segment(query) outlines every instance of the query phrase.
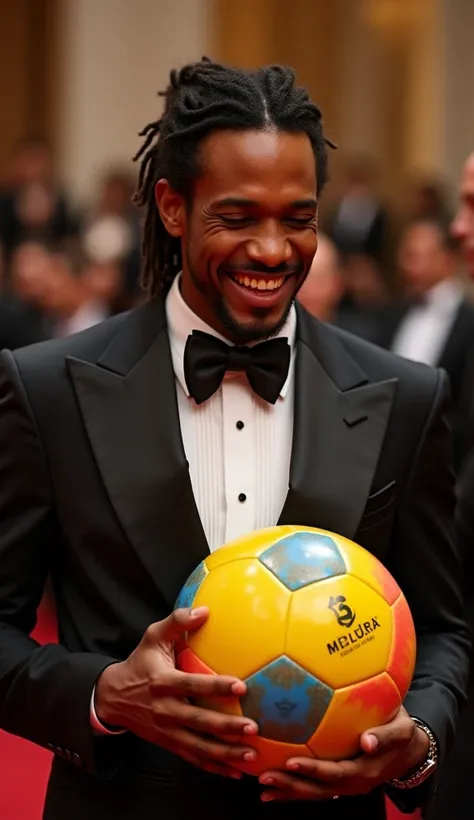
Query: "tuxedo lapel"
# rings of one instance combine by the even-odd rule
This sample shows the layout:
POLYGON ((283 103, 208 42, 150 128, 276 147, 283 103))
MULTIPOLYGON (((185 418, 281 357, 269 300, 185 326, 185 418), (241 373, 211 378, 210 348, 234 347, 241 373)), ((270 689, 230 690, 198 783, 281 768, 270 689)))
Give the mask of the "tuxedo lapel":
POLYGON ((182 444, 173 371, 162 303, 152 302, 139 310, 129 314, 109 347, 96 364, 69 358, 68 366, 88 436, 104 485, 119 521, 129 541, 170 607, 187 577, 209 551, 194 499, 187 462, 182 444))
POLYGON ((320 527, 353 539, 355 535, 369 495, 385 434, 397 383, 396 379, 370 384, 366 375, 349 355, 335 333, 309 317, 302 309, 298 310, 298 324, 294 428, 289 490, 279 523, 320 527))

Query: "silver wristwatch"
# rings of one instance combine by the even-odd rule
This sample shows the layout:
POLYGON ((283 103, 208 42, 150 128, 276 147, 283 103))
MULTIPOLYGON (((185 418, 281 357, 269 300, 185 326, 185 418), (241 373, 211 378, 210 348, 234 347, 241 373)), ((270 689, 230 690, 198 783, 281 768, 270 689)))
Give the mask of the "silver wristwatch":
POLYGON ((394 779, 389 782, 389 785, 399 789, 410 789, 418 786, 424 782, 433 774, 437 767, 438 763, 438 749, 437 742, 429 727, 416 717, 412 717, 413 722, 426 733, 429 739, 429 748, 426 760, 413 772, 404 778, 394 779))

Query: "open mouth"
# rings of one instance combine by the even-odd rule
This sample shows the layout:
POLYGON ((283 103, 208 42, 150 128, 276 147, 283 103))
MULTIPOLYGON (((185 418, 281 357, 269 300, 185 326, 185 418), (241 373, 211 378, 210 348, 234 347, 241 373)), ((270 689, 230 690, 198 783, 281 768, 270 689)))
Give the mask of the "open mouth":
POLYGON ((240 286, 245 289, 262 292, 269 291, 274 291, 280 289, 283 285, 285 281, 285 277, 281 276, 273 278, 262 278, 257 275, 238 274, 229 274, 232 279, 240 286))

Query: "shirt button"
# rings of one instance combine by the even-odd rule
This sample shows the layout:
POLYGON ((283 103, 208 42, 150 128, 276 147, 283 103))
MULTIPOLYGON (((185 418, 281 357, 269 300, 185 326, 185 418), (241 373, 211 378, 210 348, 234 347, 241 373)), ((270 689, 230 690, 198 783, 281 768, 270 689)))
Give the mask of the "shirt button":
POLYGON ((244 428, 244 424, 243 421, 239 420, 238 422, 237 420, 236 426, 238 430, 242 430, 244 428))
POLYGON ((238 499, 241 503, 245 502, 247 497, 246 494, 242 493, 240 493, 238 497, 238 499))

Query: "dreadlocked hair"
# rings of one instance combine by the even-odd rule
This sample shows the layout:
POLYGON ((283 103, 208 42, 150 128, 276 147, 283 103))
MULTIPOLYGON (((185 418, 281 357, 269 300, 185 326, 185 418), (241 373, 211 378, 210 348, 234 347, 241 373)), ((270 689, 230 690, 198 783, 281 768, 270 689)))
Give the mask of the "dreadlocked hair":
POLYGON ((295 74, 291 68, 273 65, 252 72, 217 64, 204 57, 201 61, 171 72, 168 88, 159 94, 165 98, 164 110, 160 119, 148 124, 139 134, 145 140, 133 160, 141 160, 137 190, 132 201, 144 210, 142 250, 143 254, 142 287, 151 296, 160 291, 167 292, 182 265, 180 240, 167 233, 155 202, 155 183, 165 177, 172 189, 189 201, 192 182, 199 174, 199 144, 213 130, 254 130, 273 129, 284 132, 305 132, 310 140, 316 161, 318 194, 327 182, 327 146, 336 147, 323 136, 321 111, 310 99, 305 89, 295 86, 295 74))

